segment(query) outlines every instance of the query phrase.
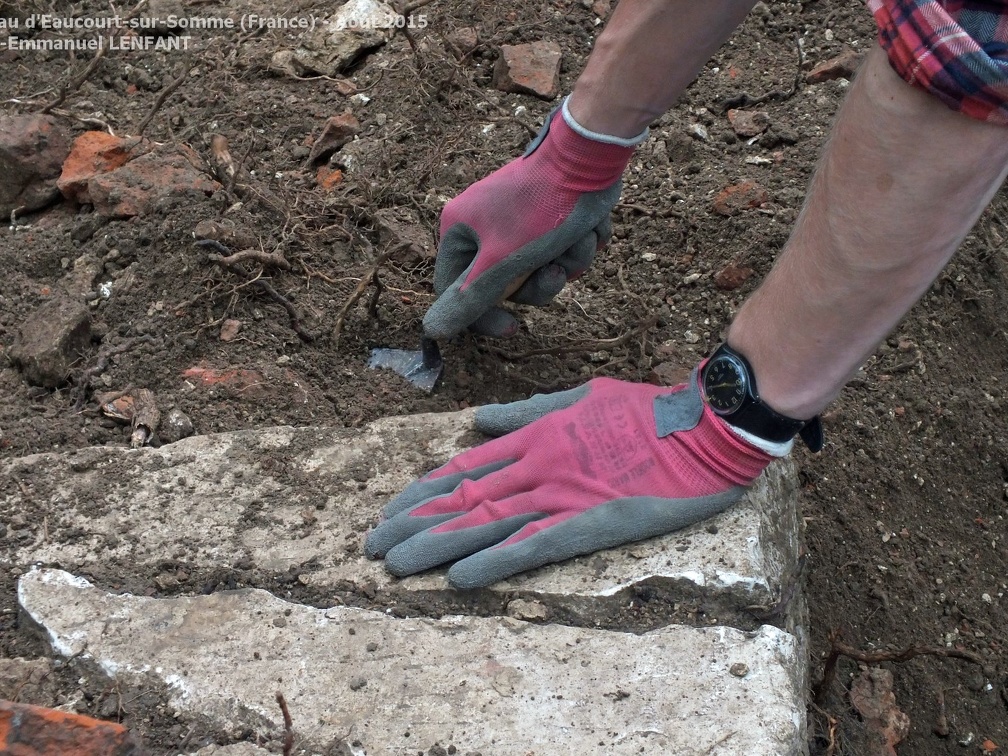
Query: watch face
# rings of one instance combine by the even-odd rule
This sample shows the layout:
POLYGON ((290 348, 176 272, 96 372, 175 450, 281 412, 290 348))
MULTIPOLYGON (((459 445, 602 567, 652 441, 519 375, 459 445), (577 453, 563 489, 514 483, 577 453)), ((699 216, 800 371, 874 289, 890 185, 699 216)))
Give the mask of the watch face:
POLYGON ((748 392, 747 373, 740 361, 731 355, 720 355, 707 364, 705 372, 703 386, 709 405, 719 415, 729 415, 740 408, 748 392))

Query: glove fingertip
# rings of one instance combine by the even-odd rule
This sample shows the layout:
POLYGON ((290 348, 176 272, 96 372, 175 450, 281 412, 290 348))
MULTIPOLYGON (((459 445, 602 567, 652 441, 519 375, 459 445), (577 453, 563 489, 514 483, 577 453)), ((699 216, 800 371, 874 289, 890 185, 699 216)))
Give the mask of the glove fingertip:
POLYGON ((555 264, 549 264, 535 271, 515 293, 509 298, 516 303, 537 306, 545 306, 557 296, 566 284, 568 279, 567 271, 562 266, 555 264))
POLYGON ((495 338, 511 338, 518 332, 519 322, 509 313, 500 307, 492 307, 470 324, 469 329, 474 333, 495 338))
POLYGON ((376 529, 369 532, 365 539, 363 550, 364 555, 370 559, 378 559, 383 558, 387 549, 375 537, 376 529))
POLYGON ((455 308, 443 296, 435 301, 424 317, 422 323, 424 334, 429 337, 436 340, 444 340, 452 338, 466 327, 465 323, 459 323, 459 319, 451 317, 455 308))
POLYGON ((447 578, 451 586, 460 590, 469 590, 487 587, 505 576, 498 576, 488 575, 478 562, 477 555, 456 563, 447 571, 447 578))
POLYGON ((514 423, 510 418, 510 414, 507 410, 507 405, 499 404, 482 405, 475 410, 474 423, 478 431, 491 436, 499 436, 504 435, 514 429, 514 423))
POLYGON ((505 404, 490 404, 477 408, 475 415, 475 424, 477 429, 489 435, 500 436, 522 428, 541 418, 550 412, 567 408, 588 394, 591 384, 585 384, 576 388, 550 394, 537 394, 527 399, 505 404))

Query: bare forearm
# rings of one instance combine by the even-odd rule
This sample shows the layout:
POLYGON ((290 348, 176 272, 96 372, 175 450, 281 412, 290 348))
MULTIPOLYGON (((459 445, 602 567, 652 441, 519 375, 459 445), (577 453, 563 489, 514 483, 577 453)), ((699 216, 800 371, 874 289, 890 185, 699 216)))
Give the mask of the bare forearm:
POLYGON ((840 113, 793 234, 771 274, 740 311, 729 332, 729 343, 750 358, 762 397, 775 409, 791 417, 808 418, 820 412, 929 286, 957 248, 1008 173, 1008 130, 954 113, 936 99, 907 85, 890 69, 884 53, 876 47, 859 74, 840 113))
POLYGON ((570 112, 579 123, 591 131, 623 137, 633 137, 668 110, 695 77, 704 64, 744 18, 756 0, 621 0, 595 46, 584 71, 576 83, 569 104, 570 112))

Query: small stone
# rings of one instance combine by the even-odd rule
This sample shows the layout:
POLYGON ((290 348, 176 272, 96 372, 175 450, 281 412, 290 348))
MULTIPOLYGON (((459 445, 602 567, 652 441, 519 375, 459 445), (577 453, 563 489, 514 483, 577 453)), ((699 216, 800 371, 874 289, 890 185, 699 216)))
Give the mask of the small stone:
POLYGON ((744 663, 738 662, 731 665, 729 669, 730 674, 739 678, 743 678, 749 674, 749 667, 744 663))
POLYGON ((339 185, 343 179, 343 173, 340 169, 331 167, 327 165, 322 165, 317 169, 316 176, 316 183, 318 187, 326 190, 330 190, 339 185))
POLYGON ((687 132, 693 137, 701 141, 709 141, 709 134, 706 128, 702 124, 696 123, 692 123, 687 128, 687 132))
POLYGON ((355 137, 361 131, 361 126, 357 118, 351 112, 347 111, 341 114, 330 117, 324 125, 321 133, 313 142, 308 158, 310 164, 317 164, 327 159, 355 137))
POLYGON ((676 386, 687 382, 691 369, 678 362, 662 362, 655 366, 650 372, 648 376, 648 382, 656 385, 667 386, 676 386))
POLYGON ((356 691, 363 689, 367 684, 367 680, 363 677, 359 676, 354 678, 350 680, 349 686, 351 690, 356 691))
POLYGON ((528 621, 539 620, 545 620, 548 616, 548 612, 545 606, 539 602, 522 599, 514 599, 507 604, 507 611, 508 615, 514 618, 528 621))
POLYGON ((714 200, 712 208, 715 213, 724 216, 731 216, 736 215, 746 210, 758 208, 770 200, 767 190, 752 180, 746 180, 737 184, 729 186, 722 190, 714 200))
POLYGON ((70 135, 57 118, 44 115, 2 115, 0 119, 0 173, 3 177, 0 187, 0 218, 9 219, 12 211, 27 212, 45 207, 59 196, 56 181, 70 149, 70 135))
POLYGON ((592 12, 600 19, 606 19, 610 12, 611 8, 611 4, 610 0, 595 0, 591 6, 592 12))
POLYGON ((540 40, 532 43, 517 45, 503 45, 493 71, 493 86, 500 91, 522 94, 529 94, 548 100, 555 98, 559 90, 559 77, 562 54, 558 44, 550 40, 540 40))
POLYGON ((727 115, 728 119, 734 131, 738 136, 746 138, 756 136, 766 131, 770 124, 770 119, 768 113, 764 111, 753 112, 735 109, 729 109, 727 115))
POLYGON ((458 58, 464 57, 475 49, 478 43, 478 32, 476 28, 472 27, 461 27, 446 35, 445 40, 458 58))
POLYGON ((162 422, 159 429, 159 437, 162 443, 173 443, 187 437, 193 435, 194 431, 193 423, 189 417, 179 409, 175 408, 168 412, 167 416, 162 422))
POLYGON ((287 622, 286 618, 282 617, 277 617, 272 621, 273 626, 278 628, 282 628, 287 626, 287 622))
POLYGON ((728 263, 715 275, 714 280, 715 285, 721 290, 730 291, 740 288, 751 276, 754 272, 751 268, 733 263, 728 263))
POLYGON ((194 238, 198 240, 209 240, 216 241, 234 250, 239 250, 251 248, 257 245, 256 237, 245 229, 239 228, 230 220, 222 220, 218 221, 204 220, 197 224, 193 231, 194 238))
POLYGON ((61 295, 45 303, 29 316, 21 326, 8 353, 11 360, 21 371, 25 379, 30 385, 54 388, 64 385, 73 366, 79 362, 89 347, 91 335, 90 315, 87 306, 78 300, 61 295))
POLYGON ((307 68, 298 61, 294 50, 286 49, 274 52, 268 65, 268 70, 273 73, 293 77, 303 77, 307 74, 312 73, 311 69, 307 68))
POLYGON ((822 83, 829 80, 842 78, 851 79, 863 59, 863 54, 852 49, 846 49, 844 52, 830 59, 820 63, 806 74, 806 82, 810 84, 822 83))
POLYGON ((404 22, 404 18, 389 5, 377 0, 350 0, 340 6, 327 22, 318 24, 316 28, 302 35, 292 56, 279 58, 274 54, 271 64, 284 73, 301 70, 335 77, 360 59, 365 53, 386 43, 395 26, 404 22))
POLYGON ((179 583, 178 579, 173 574, 165 574, 163 573, 155 577, 154 581, 159 590, 164 591, 177 587, 179 583))
POLYGON ((229 342, 234 340, 237 336, 242 326, 242 321, 235 319, 227 319, 222 322, 219 337, 222 342, 229 342))

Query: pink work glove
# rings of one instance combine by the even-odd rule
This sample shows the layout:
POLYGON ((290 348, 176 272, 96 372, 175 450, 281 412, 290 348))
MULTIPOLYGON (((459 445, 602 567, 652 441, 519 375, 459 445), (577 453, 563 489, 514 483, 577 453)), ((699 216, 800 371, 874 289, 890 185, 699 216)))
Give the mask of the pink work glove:
POLYGON ((480 587, 541 565, 673 531, 721 512, 740 498, 773 457, 739 437, 702 401, 695 370, 688 383, 672 389, 599 378, 572 390, 505 405, 489 405, 476 411, 476 425, 485 433, 503 436, 463 453, 417 481, 383 509, 383 521, 367 536, 365 554, 385 558, 387 570, 401 577, 460 559, 448 570, 448 581, 460 588, 480 587))
POLYGON ((432 338, 448 338, 468 328, 478 333, 493 336, 511 336, 517 329, 517 320, 497 304, 506 297, 514 284, 529 277, 509 298, 518 303, 540 305, 548 303, 568 281, 582 274, 610 236, 610 214, 621 193, 621 177, 636 145, 646 137, 647 131, 632 140, 592 133, 577 124, 566 109, 566 100, 550 117, 524 155, 471 186, 445 206, 441 216, 439 249, 435 264, 434 287, 438 297, 424 318, 424 331, 432 338))

